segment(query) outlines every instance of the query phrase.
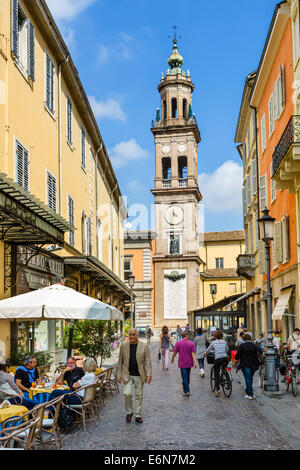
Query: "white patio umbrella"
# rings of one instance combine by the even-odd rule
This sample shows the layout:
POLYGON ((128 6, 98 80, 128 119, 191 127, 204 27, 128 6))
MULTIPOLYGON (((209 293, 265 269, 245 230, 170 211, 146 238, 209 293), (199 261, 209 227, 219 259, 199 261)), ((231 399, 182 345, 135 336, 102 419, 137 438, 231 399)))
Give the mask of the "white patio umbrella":
POLYGON ((28 320, 41 319, 92 320, 123 320, 123 314, 116 308, 60 284, 54 284, 54 285, 5 299, 0 301, 0 319, 17 319, 28 320))

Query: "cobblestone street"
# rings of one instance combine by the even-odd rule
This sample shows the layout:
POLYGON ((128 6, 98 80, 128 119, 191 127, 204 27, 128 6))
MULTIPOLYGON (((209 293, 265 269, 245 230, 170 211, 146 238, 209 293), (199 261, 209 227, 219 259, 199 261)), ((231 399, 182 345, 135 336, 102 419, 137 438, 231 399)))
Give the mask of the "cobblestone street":
POLYGON ((228 399, 222 395, 218 398, 210 391, 209 374, 209 366, 206 365, 206 376, 203 380, 199 375, 199 369, 191 371, 191 397, 182 396, 181 380, 176 357, 174 365, 170 366, 168 371, 162 371, 161 363, 157 364, 157 343, 153 342, 151 348, 153 371, 153 380, 151 384, 144 386, 143 414, 144 424, 137 424, 134 419, 130 424, 125 424, 125 414, 123 393, 123 384, 119 395, 107 398, 105 407, 102 411, 100 419, 96 424, 90 422, 85 433, 81 428, 74 433, 63 436, 63 449, 90 450, 116 449, 173 450, 195 449, 218 450, 236 450, 263 449, 267 450, 290 449, 289 445, 279 433, 266 419, 261 413, 257 402, 250 402, 244 398, 244 391, 233 373, 234 379, 232 396, 228 399))

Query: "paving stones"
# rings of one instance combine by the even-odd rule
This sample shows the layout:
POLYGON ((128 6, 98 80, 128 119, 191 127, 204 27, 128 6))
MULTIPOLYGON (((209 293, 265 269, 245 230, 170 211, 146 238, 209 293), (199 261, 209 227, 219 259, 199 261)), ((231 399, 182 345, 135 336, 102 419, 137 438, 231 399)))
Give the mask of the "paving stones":
POLYGON ((152 384, 144 386, 143 415, 144 424, 137 424, 134 419, 129 425, 125 421, 125 414, 123 389, 121 385, 121 393, 107 398, 105 406, 100 415, 100 420, 95 423, 88 424, 86 433, 81 429, 74 433, 63 436, 63 449, 124 450, 134 449, 139 450, 198 450, 290 449, 289 445, 279 433, 260 412, 260 407, 255 403, 245 399, 243 390, 235 377, 232 396, 228 399, 222 395, 218 398, 210 391, 209 372, 207 364, 205 379, 199 377, 199 369, 191 370, 191 395, 187 397, 182 396, 182 388, 180 374, 177 364, 171 365, 168 371, 162 371, 161 364, 156 362, 158 344, 154 342, 151 346, 153 373, 152 384))

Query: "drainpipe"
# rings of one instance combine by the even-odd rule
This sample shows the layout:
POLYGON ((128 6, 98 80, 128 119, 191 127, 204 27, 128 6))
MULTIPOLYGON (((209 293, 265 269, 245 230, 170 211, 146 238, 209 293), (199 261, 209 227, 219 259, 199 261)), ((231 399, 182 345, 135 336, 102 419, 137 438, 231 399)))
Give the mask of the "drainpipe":
POLYGON ((62 65, 68 62, 69 58, 69 54, 68 54, 65 60, 59 63, 58 66, 58 121, 58 137, 59 141, 58 143, 59 149, 58 147, 59 157, 59 215, 62 216, 62 139, 61 134, 62 136, 61 125, 61 71, 62 65))

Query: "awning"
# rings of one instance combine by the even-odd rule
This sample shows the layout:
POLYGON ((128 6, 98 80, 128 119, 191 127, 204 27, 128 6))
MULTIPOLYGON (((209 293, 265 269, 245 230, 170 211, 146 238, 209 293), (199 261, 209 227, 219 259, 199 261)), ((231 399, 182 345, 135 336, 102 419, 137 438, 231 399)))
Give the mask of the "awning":
POLYGON ((10 178, 5 173, 0 173, 0 240, 18 244, 49 243, 60 244, 64 244, 64 232, 76 229, 64 219, 53 211, 45 204, 10 178))
POLYGON ((293 290, 293 288, 290 288, 283 291, 277 301, 276 305, 272 314, 272 320, 281 320, 283 315, 284 315, 285 311, 288 306, 289 300, 293 290))
POLYGON ((254 289, 245 294, 244 294, 236 299, 225 307, 227 309, 231 307, 231 306, 244 300, 251 296, 256 294, 256 293, 260 292, 261 289, 262 288, 258 287, 254 289))

